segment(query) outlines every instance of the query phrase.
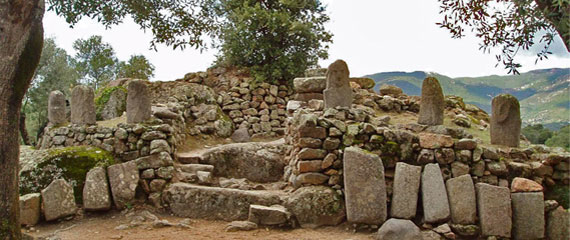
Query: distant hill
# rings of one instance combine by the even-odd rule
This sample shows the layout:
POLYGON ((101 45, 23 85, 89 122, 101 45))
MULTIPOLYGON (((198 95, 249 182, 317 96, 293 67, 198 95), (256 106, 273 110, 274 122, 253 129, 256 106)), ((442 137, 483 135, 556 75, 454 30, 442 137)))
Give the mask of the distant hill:
POLYGON ((389 84, 399 86, 407 95, 421 95, 421 83, 425 77, 430 76, 436 77, 441 83, 445 95, 456 95, 464 98, 464 102, 476 105, 490 113, 491 107, 491 99, 495 96, 502 93, 509 93, 517 97, 521 104, 521 116, 525 124, 534 124, 541 123, 551 127, 556 128, 564 124, 570 123, 570 68, 554 68, 530 71, 519 75, 471 77, 452 78, 436 73, 418 71, 412 72, 384 72, 364 76, 374 79, 377 84, 374 89, 378 90, 382 84, 389 84))

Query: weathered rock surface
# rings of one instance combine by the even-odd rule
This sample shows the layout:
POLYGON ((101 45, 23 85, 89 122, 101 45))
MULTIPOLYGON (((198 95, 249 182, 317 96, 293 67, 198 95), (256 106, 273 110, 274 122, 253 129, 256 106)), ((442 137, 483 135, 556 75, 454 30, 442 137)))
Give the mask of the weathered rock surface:
POLYGON ((547 235, 548 239, 553 240, 565 240, 570 239, 570 211, 566 210, 561 206, 556 209, 552 211, 548 214, 547 223, 547 235))
POLYGON ((512 222, 512 213, 510 192, 508 188, 495 186, 483 183, 476 183, 477 205, 482 237, 483 236, 496 236, 509 238, 511 236, 512 222))
POLYGON ((443 125, 443 116, 445 105, 443 91, 439 82, 436 78, 432 77, 427 77, 423 82, 422 87, 422 91, 418 121, 419 124, 430 125, 443 125))
POLYGON ((323 92, 323 95, 325 104, 324 108, 333 108, 338 106, 343 107, 350 107, 352 103, 353 99, 353 93, 349 83, 349 70, 347 64, 342 60, 338 60, 329 65, 327 72, 326 84, 326 88, 323 92))
POLYGON ((452 138, 451 137, 447 135, 428 133, 421 133, 420 135, 419 133, 420 146, 423 148, 433 149, 444 148, 448 148, 452 147, 454 143, 452 138))
POLYGON ((513 147, 518 147, 520 143, 521 122, 520 113, 520 105, 518 100, 513 96, 509 94, 502 94, 493 98, 492 103, 492 110, 490 131, 492 144, 503 145, 513 147))
POLYGON ((420 230, 412 221, 399 219, 391 218, 384 223, 380 228, 376 234, 375 239, 380 240, 415 240, 422 239, 422 236, 420 230))
POLYGON ((71 106, 71 122, 75 124, 96 124, 96 114, 94 100, 94 92, 92 88, 87 86, 79 85, 74 87, 72 91, 71 106))
POLYGON ((48 120, 52 125, 56 126, 63 123, 67 121, 66 116, 66 104, 65 97, 61 91, 53 91, 49 94, 48 105, 48 120))
POLYGON ((473 181, 470 175, 464 175, 449 179, 446 183, 449 202, 450 203, 451 217, 453 223, 466 225, 471 224, 475 224, 477 218, 476 197, 474 185, 473 181))
POLYGON ((236 142, 237 143, 249 142, 250 140, 250 138, 249 133, 247 128, 240 128, 235 131, 234 132, 231 137, 232 141, 236 142))
POLYGON ((291 218, 291 214, 284 206, 278 205, 274 205, 269 207, 260 205, 250 205, 249 212, 248 221, 253 222, 257 224, 264 225, 280 225, 287 224, 291 218))
POLYGON ((257 229, 257 224, 254 223, 249 221, 233 221, 227 225, 225 229, 226 232, 246 231, 250 231, 256 229, 257 229))
POLYGON ((152 113, 151 106, 151 97, 147 88, 146 83, 142 80, 137 80, 129 82, 127 92, 127 123, 139 123, 143 122, 147 120, 151 117, 152 113))
POLYGON ((416 214, 421 174, 421 166, 414 166, 399 161, 396 165, 393 187, 390 216, 395 218, 406 219, 410 219, 414 218, 416 214))
POLYGON ((439 165, 436 163, 425 165, 421 178, 422 200, 424 212, 424 218, 427 223, 432 223, 443 222, 450 218, 450 214, 449 203, 445 186, 439 165))
POLYGON ((541 185, 536 182, 529 179, 517 177, 515 177, 512 182, 511 185, 511 192, 541 192, 544 190, 543 189, 542 185, 541 185))
POLYGON ((343 164, 346 208, 347 210, 347 219, 349 222, 370 224, 375 224, 380 225, 386 220, 387 216, 386 193, 384 175, 384 168, 381 160, 377 155, 368 153, 359 148, 353 147, 345 148, 343 164))
POLYGON ((115 118, 121 116, 126 109, 126 104, 127 94, 124 88, 118 88, 110 93, 107 101, 102 108, 97 105, 98 109, 102 109, 98 113, 102 120, 107 120, 115 118))
POLYGON ((513 223, 512 235, 514 239, 526 240, 527 239, 540 239, 544 238, 545 230, 544 203, 544 197, 542 192, 521 192, 511 194, 512 201, 513 223))
POLYGON ((40 193, 31 193, 20 197, 19 201, 20 215, 20 225, 30 226, 34 225, 38 223, 40 218, 40 193))
POLYGON ((135 161, 131 161, 125 163, 109 166, 107 170, 113 199, 115 206, 119 209, 123 209, 134 200, 135 194, 139 179, 139 172, 135 161))
POLYGON ((97 167, 92 169, 87 173, 85 183, 83 190, 83 208, 88 211, 94 211, 107 210, 111 208, 111 199, 109 189, 109 184, 108 184, 106 171, 101 167, 97 167))
POLYGON ((43 190, 41 191, 42 203, 42 208, 44 216, 46 221, 50 221, 69 216, 75 214, 77 207, 76 205, 72 186, 67 183, 64 179, 59 179, 54 181, 43 190))
POLYGON ((295 91, 298 93, 320 93, 325 89, 326 85, 326 77, 322 76, 316 76, 318 77, 299 78, 295 78, 293 82, 295 91))
POLYGON ((385 95, 398 96, 403 94, 403 90, 402 89, 398 87, 393 85, 384 84, 380 86, 379 92, 381 95, 385 95))
POLYGON ((224 188, 199 186, 185 183, 175 183, 168 186, 163 192, 162 201, 169 205, 171 210, 175 215, 183 217, 208 219, 229 221, 240 220, 244 220, 248 218, 249 208, 250 204, 270 206, 276 204, 280 204, 280 195, 274 192, 241 190, 224 188))
POLYGON ((295 216, 302 228, 314 228, 326 225, 337 225, 343 221, 346 215, 345 212, 345 205, 342 196, 333 189, 325 186, 309 186, 299 188, 288 197, 285 203, 285 207, 295 216))

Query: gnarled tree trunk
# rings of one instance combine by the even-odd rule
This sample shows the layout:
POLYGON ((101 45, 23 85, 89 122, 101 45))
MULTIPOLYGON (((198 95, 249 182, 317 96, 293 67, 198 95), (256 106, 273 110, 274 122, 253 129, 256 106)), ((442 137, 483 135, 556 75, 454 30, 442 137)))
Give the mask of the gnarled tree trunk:
POLYGON ((21 239, 19 216, 19 190, 18 183, 19 161, 19 146, 18 135, 20 110, 23 97, 29 86, 41 54, 43 42, 43 31, 42 20, 45 6, 43 0, 0 0, 0 239, 21 239))

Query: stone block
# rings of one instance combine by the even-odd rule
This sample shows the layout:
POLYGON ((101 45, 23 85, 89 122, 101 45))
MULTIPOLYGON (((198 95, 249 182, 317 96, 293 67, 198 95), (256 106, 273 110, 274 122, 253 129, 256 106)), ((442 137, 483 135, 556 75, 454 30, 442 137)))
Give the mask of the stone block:
POLYGON ((444 222, 449 219, 450 215, 449 203, 445 186, 439 165, 436 163, 425 165, 421 180, 422 200, 424 212, 424 218, 427 223, 433 223, 444 222))
POLYGON ((461 176, 449 179, 446 183, 449 202, 450 204, 451 218, 453 223, 467 225, 476 223, 477 216, 476 197, 474 185, 473 181, 470 175, 461 175, 461 176))
POLYGON ((481 231, 482 236, 495 236, 508 238, 511 237, 512 223, 512 213, 510 192, 508 188, 495 186, 483 183, 477 183, 476 185, 477 205, 481 231))
POLYGON ((399 161, 396 165, 393 187, 393 191, 391 205, 391 211, 390 216, 395 218, 406 219, 410 219, 414 218, 416 214, 421 174, 421 166, 414 166, 399 161))

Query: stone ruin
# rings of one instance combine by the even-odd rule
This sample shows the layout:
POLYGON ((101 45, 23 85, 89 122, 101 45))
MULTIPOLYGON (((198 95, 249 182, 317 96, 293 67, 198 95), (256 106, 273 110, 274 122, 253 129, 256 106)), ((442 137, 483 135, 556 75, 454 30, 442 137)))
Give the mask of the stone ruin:
POLYGON ((342 60, 337 60, 331 64, 328 68, 327 73, 326 84, 326 88, 323 92, 324 102, 324 108, 345 107, 351 107, 352 101, 353 101, 352 90, 349 83, 349 72, 347 64, 342 60))
MULTIPOLYGON (((127 103, 127 119, 130 111, 145 112, 142 122, 121 123, 115 127, 104 127, 87 123, 48 128, 40 147, 46 149, 65 146, 92 145, 110 152, 120 161, 112 166, 93 168, 87 173, 83 193, 83 208, 87 211, 106 211, 113 208, 124 209, 134 203, 147 203, 182 217, 213 219, 226 221, 249 220, 230 224, 227 231, 255 228, 259 225, 278 227, 316 227, 349 222, 359 231, 377 230, 376 239, 475 239, 479 238, 548 239, 568 239, 570 213, 555 201, 547 199, 546 192, 558 186, 569 187, 570 154, 538 146, 521 148, 488 145, 473 137, 466 127, 449 127, 442 124, 444 114, 467 115, 481 121, 471 126, 485 129, 484 121, 488 116, 452 97, 444 97, 436 78, 423 81, 426 95, 419 98, 407 96, 393 87, 384 87, 380 95, 375 93, 366 81, 349 79, 346 63, 338 61, 331 65, 325 78, 322 70, 313 70, 304 78, 295 79, 295 88, 290 91, 278 85, 250 87, 241 80, 226 80, 228 70, 213 70, 206 74, 191 74, 177 82, 155 83, 130 81, 127 99, 134 93, 152 97, 127 103), (222 136, 227 137, 240 130, 243 135, 262 133, 253 124, 269 123, 274 136, 280 133, 285 137, 276 141, 231 143, 190 152, 182 152, 181 147, 189 136, 215 134, 211 126, 223 126, 224 118, 242 127, 229 127, 222 136), (390 117, 377 112, 424 114, 429 123, 393 122, 390 117), (327 94, 345 91, 347 83, 352 97, 338 100, 327 94), (264 102, 267 106, 266 114, 254 113, 264 102), (317 97, 320 88, 322 98, 303 100, 309 94, 317 97)), ((73 190, 65 180, 57 180, 41 191, 44 219, 48 221, 73 215, 75 210, 73 190)), ((22 223, 32 225, 40 220, 40 194, 31 193, 21 197, 22 223)), ((491 117, 491 130, 499 124, 510 124, 510 119, 517 119, 518 105, 503 101, 491 117)), ((89 101, 78 96, 89 96, 89 89, 78 87, 81 94, 73 94, 72 109, 76 110, 75 116, 84 116, 74 104, 88 105, 89 101)))
POLYGON ((492 109, 490 133, 491 135, 491 143, 501 145, 513 147, 518 147, 520 143, 521 122, 520 113, 520 106, 518 100, 513 96, 509 94, 501 94, 501 95, 494 97, 492 101, 492 109))

